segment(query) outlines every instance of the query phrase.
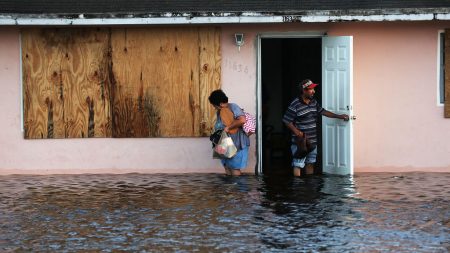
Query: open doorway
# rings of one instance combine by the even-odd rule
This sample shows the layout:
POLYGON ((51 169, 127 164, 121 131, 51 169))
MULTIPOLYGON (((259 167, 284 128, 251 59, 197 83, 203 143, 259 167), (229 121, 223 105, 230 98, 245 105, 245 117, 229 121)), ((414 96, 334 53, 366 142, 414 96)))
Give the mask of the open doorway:
MULTIPOLYGON (((264 174, 288 175, 292 173, 291 162, 290 142, 291 134, 282 122, 282 118, 288 106, 298 93, 297 86, 302 80, 308 78, 318 83, 322 84, 322 39, 318 37, 316 38, 261 38, 261 99, 262 128, 263 132, 262 137, 262 169, 264 174)), ((322 140, 321 120, 318 120, 318 154, 315 172, 322 173, 322 150, 321 146, 322 140)), ((322 105, 321 89, 320 85, 316 89, 315 99, 322 105)))

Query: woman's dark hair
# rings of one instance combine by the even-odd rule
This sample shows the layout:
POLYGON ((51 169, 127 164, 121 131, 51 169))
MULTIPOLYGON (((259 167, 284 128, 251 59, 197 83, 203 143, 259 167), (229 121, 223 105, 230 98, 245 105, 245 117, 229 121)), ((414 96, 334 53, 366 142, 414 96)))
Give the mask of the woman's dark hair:
POLYGON ((222 103, 228 103, 228 98, 224 92, 220 89, 216 90, 214 90, 210 95, 208 99, 209 99, 209 102, 213 105, 219 106, 222 103))

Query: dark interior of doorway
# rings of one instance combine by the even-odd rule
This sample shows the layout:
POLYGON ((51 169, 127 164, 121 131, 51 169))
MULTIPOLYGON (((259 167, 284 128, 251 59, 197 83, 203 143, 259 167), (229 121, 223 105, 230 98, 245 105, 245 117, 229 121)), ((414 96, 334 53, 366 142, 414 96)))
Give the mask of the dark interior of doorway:
MULTIPOLYGON (((262 111, 262 116, 263 134, 262 139, 263 163, 263 173, 267 175, 292 175, 290 144, 291 133, 282 122, 282 118, 291 101, 298 95, 298 84, 303 80, 308 78, 320 84, 316 89, 315 97, 321 105, 321 63, 322 45, 321 38, 262 38, 261 43, 262 111)), ((318 152, 315 173, 320 174, 322 171, 321 132, 321 121, 319 117, 318 122, 318 152)))

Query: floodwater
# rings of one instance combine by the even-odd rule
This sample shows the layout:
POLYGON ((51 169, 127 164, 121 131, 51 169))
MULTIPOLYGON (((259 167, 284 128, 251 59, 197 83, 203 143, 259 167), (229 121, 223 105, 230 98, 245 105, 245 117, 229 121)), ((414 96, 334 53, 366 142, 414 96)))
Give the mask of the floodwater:
POLYGON ((448 252, 450 248, 450 173, 369 173, 352 176, 314 176, 302 178, 283 177, 269 178, 248 175, 236 178, 215 174, 145 174, 105 175, 0 176, 0 252, 210 252, 448 252))

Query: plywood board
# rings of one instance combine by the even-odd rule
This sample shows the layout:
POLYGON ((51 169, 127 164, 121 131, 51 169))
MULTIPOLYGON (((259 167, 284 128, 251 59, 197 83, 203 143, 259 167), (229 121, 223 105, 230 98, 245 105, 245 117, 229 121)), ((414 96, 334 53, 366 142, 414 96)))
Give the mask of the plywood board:
POLYGON ((64 138, 87 137, 111 137, 110 97, 107 79, 109 29, 36 29, 24 29, 22 33, 24 102, 24 116, 25 138, 64 138))
POLYGON ((62 71, 61 61, 63 53, 62 48, 52 44, 52 40, 48 41, 43 31, 39 29, 27 29, 22 32, 22 47, 23 77, 23 90, 24 122, 25 138, 35 139, 36 138, 65 138, 64 108, 62 96, 62 71))
POLYGON ((107 79, 108 73, 108 55, 109 31, 104 29, 75 29, 63 36, 67 41, 64 46, 66 50, 62 64, 64 70, 63 82, 68 84, 65 90, 65 117, 67 137, 107 137, 111 136, 110 95, 107 79))
POLYGON ((133 137, 182 137, 205 136, 211 134, 214 118, 214 110, 207 100, 210 92, 220 87, 220 28, 208 27, 153 27, 149 28, 68 28, 57 29, 27 28, 22 31, 25 138, 133 137))
POLYGON ((221 76, 221 65, 220 28, 209 27, 199 28, 200 64, 200 106, 202 114, 201 116, 200 135, 205 136, 209 135, 213 130, 215 118, 215 109, 210 104, 208 98, 212 91, 220 88, 221 76))
POLYGON ((215 45, 210 42, 204 42, 205 54, 201 52, 199 27, 163 27, 159 28, 147 28, 113 29, 111 39, 114 84, 113 137, 182 137, 203 136, 205 131, 201 129, 202 121, 210 121, 209 117, 205 118, 204 111, 211 110, 209 103, 206 107, 204 103, 213 88, 218 88, 220 84, 220 69, 215 68, 217 57, 209 57, 207 54, 220 54, 220 50, 212 49, 215 45), (202 72, 201 68, 205 63, 214 66, 207 72, 211 76, 218 75, 218 79, 202 81, 202 72), (209 83, 215 81, 214 85, 209 83))

